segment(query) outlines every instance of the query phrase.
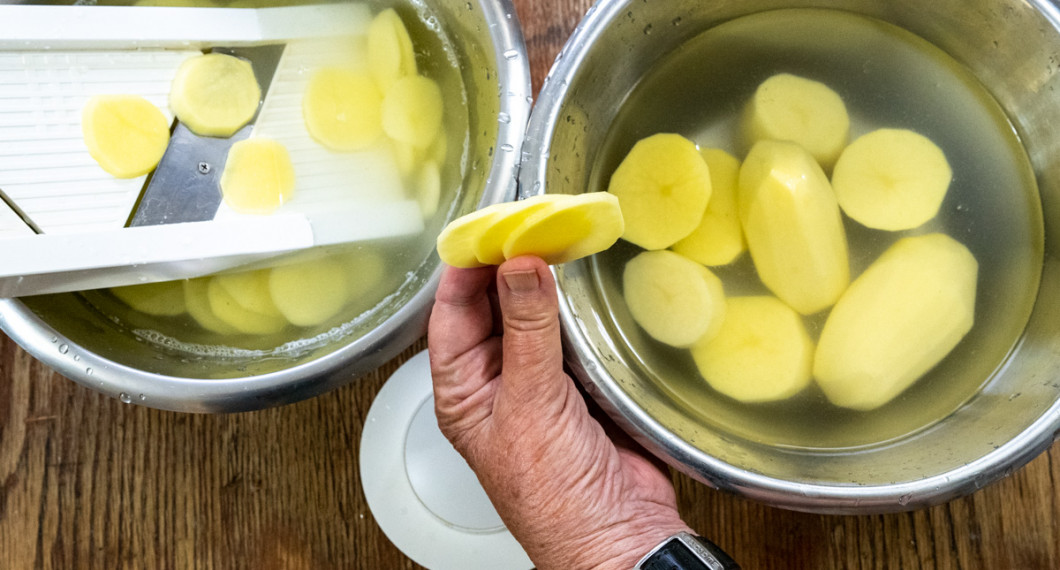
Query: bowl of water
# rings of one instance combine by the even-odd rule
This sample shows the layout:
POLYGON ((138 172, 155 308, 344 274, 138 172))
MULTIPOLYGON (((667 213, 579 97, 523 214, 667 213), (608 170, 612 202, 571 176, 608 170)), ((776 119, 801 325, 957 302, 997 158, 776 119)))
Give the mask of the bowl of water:
MULTIPOLYGON (((705 381, 689 351, 658 343, 639 326, 623 299, 623 268, 643 249, 624 240, 602 255, 556 267, 567 352, 572 370, 594 399, 644 446, 676 468, 709 485, 773 505, 804 511, 839 513, 886 512, 924 507, 969 493, 1012 472, 1050 446, 1060 425, 1060 306, 1060 271, 1055 235, 1060 228, 1060 155, 1056 153, 1060 104, 1054 55, 1060 47, 1060 14, 1050 2, 741 1, 647 3, 618 0, 595 4, 563 50, 543 87, 528 129, 520 178, 522 195, 606 191, 613 173, 636 142, 657 133, 678 133, 702 147, 720 148, 741 159, 748 153, 738 136, 747 103, 764 80, 781 72, 811 78, 839 92, 849 109, 851 139, 883 127, 906 128, 927 135, 946 153, 953 171, 952 183, 936 217, 914 230, 892 233, 866 227, 844 215, 852 280, 861 275, 896 239, 938 232, 964 244, 978 262, 973 325, 952 351, 894 399, 871 410, 855 410, 833 404, 816 381, 785 401, 751 403, 732 398, 705 381)), ((747 254, 715 268, 729 298, 770 293, 757 278, 752 258, 747 254)), ((819 340, 829 311, 800 317, 813 343, 819 340)))

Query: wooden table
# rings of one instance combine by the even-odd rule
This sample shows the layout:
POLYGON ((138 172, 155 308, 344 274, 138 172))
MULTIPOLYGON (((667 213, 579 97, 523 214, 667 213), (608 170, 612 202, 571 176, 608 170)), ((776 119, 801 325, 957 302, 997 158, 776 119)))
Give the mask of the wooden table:
MULTIPOLYGON (((334 393, 286 407, 236 415, 194 415, 165 412, 118 402, 64 379, 34 360, 8 339, 0 335, 0 568, 212 568, 375 569, 418 568, 389 542, 373 520, 360 487, 357 459, 362 424, 372 399, 387 377, 407 358, 425 347, 422 340, 387 365, 334 393)), ((719 543, 748 569, 1060 569, 1060 447, 1055 447, 1015 474, 967 498, 923 511, 879 516, 820 516, 779 510, 713 491, 682 476, 675 476, 682 510, 690 525, 719 543)), ((531 56, 535 87, 539 86, 556 53, 589 6, 588 0, 516 0, 531 56)))

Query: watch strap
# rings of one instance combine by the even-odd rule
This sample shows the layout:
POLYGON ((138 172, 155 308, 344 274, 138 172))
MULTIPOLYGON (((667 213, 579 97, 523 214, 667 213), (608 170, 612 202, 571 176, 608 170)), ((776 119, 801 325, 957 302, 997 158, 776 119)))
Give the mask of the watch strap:
POLYGON ((707 539, 685 532, 681 532, 669 537, 639 561, 633 570, 740 570, 739 565, 719 547, 707 539))

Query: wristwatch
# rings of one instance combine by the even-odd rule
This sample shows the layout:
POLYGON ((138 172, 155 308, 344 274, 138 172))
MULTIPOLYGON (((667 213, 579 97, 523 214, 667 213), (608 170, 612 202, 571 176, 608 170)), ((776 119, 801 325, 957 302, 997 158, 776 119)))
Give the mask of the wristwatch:
POLYGON ((651 551, 638 562, 633 570, 740 570, 740 566, 730 557, 716 545, 704 538, 693 535, 687 532, 680 532, 669 537, 651 551))

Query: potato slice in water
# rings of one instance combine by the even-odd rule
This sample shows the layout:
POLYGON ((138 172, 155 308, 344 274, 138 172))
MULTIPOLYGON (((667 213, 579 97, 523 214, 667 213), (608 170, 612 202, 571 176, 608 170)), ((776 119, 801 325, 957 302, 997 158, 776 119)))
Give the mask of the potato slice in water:
POLYGON ((186 309, 182 281, 167 281, 166 282, 150 283, 110 288, 110 291, 123 302, 135 310, 149 315, 160 316, 173 316, 183 314, 186 309))
POLYGON ((952 170, 943 152, 927 137, 906 129, 879 129, 858 138, 843 151, 836 163, 832 178, 832 184, 840 206, 849 217, 870 228, 896 231, 916 228, 936 216, 952 180, 952 170))
POLYGON ((688 347, 705 338, 713 337, 721 327, 726 308, 724 291, 720 279, 704 266, 681 255, 667 250, 641 252, 626 264, 623 274, 623 293, 625 301, 635 321, 654 339, 674 347, 688 347))
POLYGON ((421 165, 416 177, 414 186, 415 190, 415 198, 420 208, 423 218, 427 219, 433 217, 440 206, 441 194, 441 175, 439 165, 433 160, 427 160, 421 165))
POLYGON ((173 81, 170 93, 170 106, 179 120, 192 131, 200 136, 229 137, 249 122, 256 113, 261 97, 260 88, 249 61, 222 53, 211 53, 187 59, 181 64, 173 81))
POLYGON ((82 135, 90 155, 106 172, 118 178, 134 178, 151 172, 160 161, 168 145, 170 136, 170 124, 160 109, 142 97, 131 95, 101 95, 90 98, 82 109, 82 135))
POLYGON ((272 302, 282 315, 291 323, 297 326, 311 326, 321 324, 338 314, 349 299, 349 287, 347 281, 347 271, 339 262, 332 258, 320 258, 303 262, 277 266, 270 271, 268 277, 268 286, 272 302))
POLYGON ((701 153, 708 165, 711 179, 712 193, 705 212, 699 225, 690 235, 673 245, 672 250, 702 264, 710 266, 726 265, 734 260, 747 249, 737 207, 737 192, 740 161, 721 149, 702 149, 701 153))
POLYGON ((776 296, 804 315, 813 314, 834 304, 849 283, 848 246, 838 205, 828 180, 818 164, 808 152, 795 143, 778 141, 761 141, 752 148, 740 169, 738 199, 740 215, 749 250, 760 279, 776 296))
POLYGON ((724 319, 718 332, 714 337, 692 346, 692 356, 701 374, 712 388, 732 398, 749 403, 776 401, 794 396, 810 384, 814 347, 800 316, 783 302, 772 296, 729 297, 724 319))
POLYGON ((385 92, 400 78, 417 74, 417 67, 413 45, 407 29, 397 12, 391 8, 383 11, 376 15, 369 27, 367 40, 369 65, 372 76, 379 88, 385 92))
POLYGON ((425 149, 433 143, 441 128, 444 109, 441 91, 436 82, 429 78, 417 75, 400 78, 387 90, 382 106, 382 124, 384 132, 392 139, 409 144, 418 149, 425 149))
POLYGON ((884 252, 844 293, 825 322, 815 357, 814 375, 828 398, 834 405, 861 410, 869 410, 885 404, 903 391, 942 360, 971 329, 974 319, 978 264, 966 247, 944 234, 937 233, 901 239, 884 252))
POLYGON ((453 267, 466 268, 481 267, 487 265, 479 260, 475 253, 475 244, 480 240, 483 233, 508 209, 519 207, 516 202, 507 202, 488 206, 460 217, 450 222, 440 233, 436 241, 436 246, 439 256, 443 262, 453 267))
POLYGON ((809 151, 825 170, 830 170, 847 143, 850 127, 849 115, 840 96, 825 84, 790 74, 782 73, 770 77, 758 87, 745 112, 745 137, 750 146, 761 140, 782 140, 795 142, 809 151))
POLYGON ((532 214, 511 232, 503 248, 505 258, 510 259, 522 255, 537 255, 549 264, 560 264, 591 255, 607 249, 622 236, 624 229, 623 215, 616 196, 605 192, 594 192, 584 194, 572 195, 567 199, 557 201, 532 214))
POLYGON ((221 334, 234 334, 240 331, 216 316, 211 308, 208 293, 209 283, 213 277, 202 277, 183 281, 184 300, 188 313, 200 326, 209 331, 221 334))
POLYGON ((270 269, 265 269, 221 274, 215 276, 214 281, 238 304, 249 311, 272 316, 281 316, 282 314, 273 301, 269 286, 270 269))
POLYGON ((607 190, 618 198, 626 226, 622 238, 647 250, 665 249, 689 235, 699 226, 712 193, 709 168, 693 142, 679 135, 663 133, 650 136, 637 142, 613 173, 607 190))
POLYGON ((313 139, 326 148, 340 152, 363 150, 375 143, 383 133, 382 120, 383 95, 370 76, 366 73, 338 67, 326 67, 315 71, 307 85, 303 100, 302 110, 306 128, 313 139))
POLYGON ((277 312, 273 314, 265 314, 251 310, 234 298, 217 278, 221 276, 216 276, 207 283, 207 296, 211 312, 219 319, 239 332, 247 334, 271 334, 282 330, 287 324, 286 319, 277 312))
POLYGON ((572 199, 573 195, 551 194, 545 194, 531 197, 517 202, 510 203, 511 207, 505 209, 503 213, 495 219, 489 227, 485 228, 478 240, 473 243, 475 254, 478 260, 485 265, 499 265, 505 261, 504 246, 513 231, 532 215, 551 205, 564 200, 572 199))
POLYGON ((225 203, 234 210, 241 213, 258 214, 268 214, 293 197, 295 185, 295 174, 288 151, 280 142, 264 138, 250 138, 233 144, 229 151, 225 167, 220 180, 220 186, 225 203))

